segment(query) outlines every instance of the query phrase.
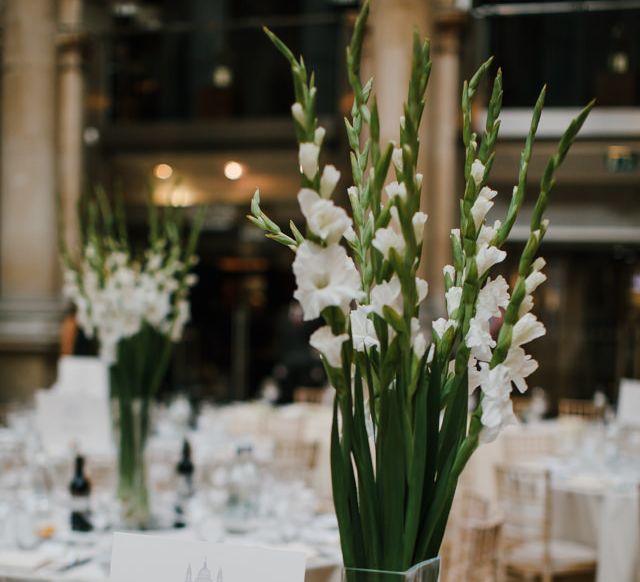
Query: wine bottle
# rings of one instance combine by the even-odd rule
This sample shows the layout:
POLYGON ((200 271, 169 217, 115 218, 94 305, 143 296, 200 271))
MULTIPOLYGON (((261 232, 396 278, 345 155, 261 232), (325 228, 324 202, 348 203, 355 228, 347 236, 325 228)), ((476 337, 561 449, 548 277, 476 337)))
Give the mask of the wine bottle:
POLYGON ((78 454, 75 459, 75 471, 69 487, 71 498, 71 528, 73 531, 86 532, 93 529, 90 519, 90 501, 91 485, 84 472, 84 457, 78 454))
POLYGON ((181 458, 176 467, 176 471, 178 478, 177 496, 175 506, 175 514, 174 527, 178 528, 185 527, 186 523, 186 508, 188 501, 193 495, 193 481, 194 465, 191 458, 191 447, 188 440, 184 438, 181 458))

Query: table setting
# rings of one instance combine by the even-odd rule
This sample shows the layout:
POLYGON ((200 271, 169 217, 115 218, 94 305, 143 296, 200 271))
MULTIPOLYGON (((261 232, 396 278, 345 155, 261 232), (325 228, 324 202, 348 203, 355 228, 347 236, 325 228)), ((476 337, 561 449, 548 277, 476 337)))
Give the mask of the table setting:
POLYGON ((97 341, 102 365, 98 391, 66 390, 64 383, 83 384, 86 374, 60 374, 59 385, 37 396, 35 413, 10 420, 19 454, 12 460, 12 444, 3 449, 2 512, 8 516, 0 550, 0 580, 104 580, 125 581, 152 571, 155 578, 184 575, 186 582, 222 581, 229 571, 246 573, 252 556, 274 565, 264 572, 264 580, 277 579, 278 567, 300 580, 301 555, 306 558, 306 576, 350 582, 436 582, 441 575, 440 551, 458 485, 473 454, 506 435, 516 419, 511 397, 528 391, 527 379, 539 366, 524 347, 547 332, 534 313, 534 291, 547 280, 545 259, 537 255, 550 223, 544 216, 558 171, 593 107, 593 101, 578 112, 550 151, 521 249, 506 245, 523 204, 533 146, 546 97, 546 86, 538 93, 509 205, 502 220, 487 219, 498 192, 491 187, 503 94, 502 70, 492 75, 492 58, 483 63, 462 87, 462 131, 464 160, 459 227, 450 230, 451 264, 442 265, 443 316, 426 324, 423 306, 430 289, 421 266, 427 216, 421 203, 420 128, 432 65, 430 42, 414 32, 407 96, 395 141, 383 140, 374 83, 360 75, 370 2, 365 0, 355 21, 347 50, 346 75, 353 99, 345 125, 352 174, 347 210, 337 203, 341 171, 322 160, 327 132, 318 114, 316 76, 277 34, 265 27, 265 34, 289 65, 295 98, 290 110, 298 149, 300 228, 291 220, 286 232, 265 212, 257 189, 247 218, 270 239, 294 252, 292 269, 303 320, 320 322, 308 341, 318 352, 334 394, 331 405, 272 407, 257 402, 222 407, 206 406, 197 415, 185 399, 177 399, 164 410, 156 402, 174 350, 190 317, 189 291, 196 284, 197 245, 206 217, 201 209, 188 226, 173 206, 158 207, 149 196, 146 239, 135 242, 129 236, 122 200, 98 189, 79 205, 78 249, 61 244, 65 295, 76 307, 78 324, 87 337, 97 341), (479 93, 488 89, 490 95, 484 128, 475 132, 471 114, 479 93), (517 255, 518 273, 510 282, 494 268, 506 260, 508 250, 517 255), (216 567, 208 567, 209 553, 215 556, 216 567), (469 394, 475 394, 475 405, 469 410, 469 394))

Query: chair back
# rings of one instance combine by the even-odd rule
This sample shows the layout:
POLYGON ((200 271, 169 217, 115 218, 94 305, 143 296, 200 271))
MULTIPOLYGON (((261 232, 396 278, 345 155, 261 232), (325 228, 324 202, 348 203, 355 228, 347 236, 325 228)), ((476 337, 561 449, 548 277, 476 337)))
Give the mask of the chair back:
POLYGON ((557 445, 556 440, 553 434, 533 429, 529 430, 525 425, 521 430, 515 431, 504 441, 504 451, 507 464, 521 463, 527 461, 534 461, 541 458, 552 456, 556 451, 557 445))
POLYGON ((549 551, 551 528, 551 500, 550 471, 517 465, 499 465, 496 469, 498 492, 498 499, 502 511, 504 522, 502 531, 503 543, 505 549, 527 542, 539 542, 543 544, 543 552, 545 561, 549 560, 549 551))
POLYGON ((598 406, 591 400, 562 398, 559 402, 559 417, 577 417, 589 421, 594 421, 603 419, 605 414, 605 406, 598 406))
POLYGON ((297 387, 294 391, 294 402, 301 403, 321 404, 324 401, 326 390, 325 388, 301 387, 297 387))

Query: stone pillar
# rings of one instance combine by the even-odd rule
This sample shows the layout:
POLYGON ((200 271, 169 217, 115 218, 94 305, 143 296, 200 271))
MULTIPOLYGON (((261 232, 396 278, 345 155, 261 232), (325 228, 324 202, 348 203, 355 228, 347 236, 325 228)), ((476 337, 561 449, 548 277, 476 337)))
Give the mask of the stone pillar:
POLYGON ((426 319, 437 318, 444 313, 444 285, 442 277, 442 267, 451 261, 449 234, 456 221, 459 200, 458 177, 462 168, 458 157, 460 90, 460 61, 459 30, 465 14, 455 9, 451 0, 437 2, 424 0, 376 0, 372 5, 369 34, 364 54, 363 77, 374 76, 380 116, 381 136, 382 141, 397 140, 399 135, 398 125, 406 95, 410 76, 413 31, 417 29, 423 35, 431 38, 432 73, 426 95, 426 107, 420 132, 421 146, 418 168, 424 175, 422 199, 422 209, 429 214, 420 275, 429 281, 430 291, 424 315, 426 319))
POLYGON ((444 284, 441 268, 452 261, 450 230, 458 225, 459 201, 461 197, 463 161, 459 156, 461 138, 460 131, 461 125, 460 28, 464 21, 464 13, 451 9, 441 9, 434 17, 434 31, 432 45, 432 70, 429 97, 427 105, 429 173, 425 180, 429 216, 425 249, 426 256, 424 276, 429 280, 430 288, 428 307, 429 315, 434 318, 445 315, 444 284))
POLYGON ((78 242, 77 203, 82 191, 83 161, 82 131, 83 127, 83 98, 84 94, 82 64, 83 39, 79 31, 82 23, 82 0, 59 0, 58 15, 60 34, 58 38, 59 60, 58 91, 58 188, 64 220, 64 232, 60 233, 70 248, 75 248, 78 242))
POLYGON ((374 84, 380 118, 380 136, 383 143, 392 140, 399 141, 399 120, 403 112, 403 104, 406 99, 411 67, 413 32, 417 29, 423 37, 430 34, 430 18, 431 14, 430 3, 424 0, 376 0, 371 4, 370 25, 370 47, 366 54, 370 55, 371 63, 363 63, 363 70, 374 77, 374 84))
POLYGON ((60 313, 59 294, 59 274, 56 243, 55 194, 56 182, 55 159, 55 78, 56 69, 54 0, 5 0, 3 13, 2 138, 0 193, 0 374, 2 385, 0 399, 6 399, 36 388, 50 381, 50 363, 55 351, 60 313))

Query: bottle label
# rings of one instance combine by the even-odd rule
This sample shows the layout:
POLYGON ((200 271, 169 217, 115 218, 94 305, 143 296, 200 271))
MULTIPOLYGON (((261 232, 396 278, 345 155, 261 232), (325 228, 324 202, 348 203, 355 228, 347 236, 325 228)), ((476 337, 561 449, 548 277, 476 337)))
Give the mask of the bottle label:
POLYGON ((90 510, 90 497, 72 496, 70 504, 71 511, 75 513, 88 513, 90 510))

